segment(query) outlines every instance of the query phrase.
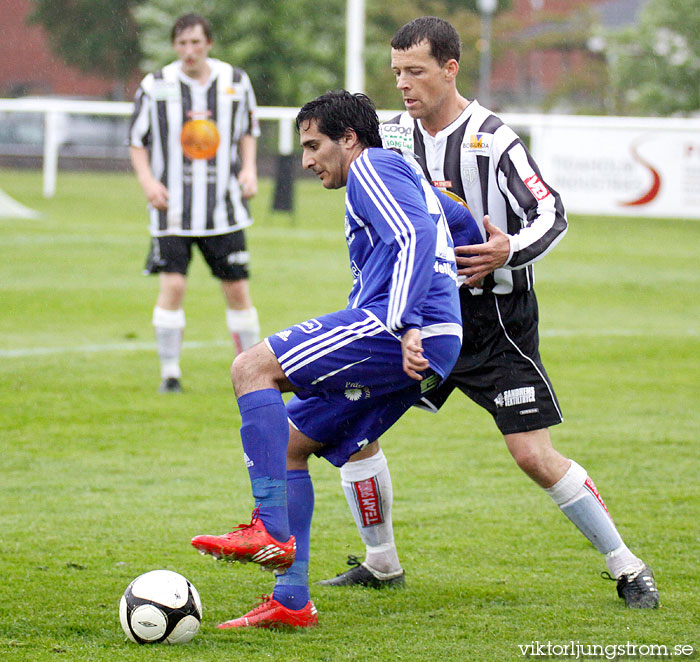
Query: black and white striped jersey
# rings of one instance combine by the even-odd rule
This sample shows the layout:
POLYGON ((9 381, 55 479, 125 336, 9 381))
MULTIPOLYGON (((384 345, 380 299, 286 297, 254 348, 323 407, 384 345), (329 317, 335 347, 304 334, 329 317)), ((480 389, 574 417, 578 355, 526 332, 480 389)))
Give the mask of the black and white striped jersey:
POLYGON ((129 145, 149 148, 152 173, 169 189, 169 209, 165 211, 149 208, 151 236, 175 235, 201 236, 227 233, 250 225, 252 220, 242 199, 236 176, 239 169, 238 141, 245 135, 259 136, 256 100, 250 80, 245 72, 216 59, 207 59, 212 74, 206 84, 201 84, 185 75, 178 60, 144 78, 136 94, 129 136, 129 145), (212 159, 190 159, 183 152, 181 137, 183 125, 191 119, 207 119, 216 124, 221 141, 212 159))
POLYGON ((569 226, 560 196, 542 178, 539 169, 520 138, 494 114, 473 100, 456 120, 434 136, 427 133, 419 120, 413 120, 407 111, 382 124, 381 130, 384 146, 412 152, 429 180, 437 187, 451 191, 466 202, 486 239, 483 227, 483 216, 488 214, 492 223, 510 235, 511 254, 505 266, 497 270, 487 278, 483 289, 499 294, 529 290, 534 284, 533 263, 543 257, 562 239, 569 226))

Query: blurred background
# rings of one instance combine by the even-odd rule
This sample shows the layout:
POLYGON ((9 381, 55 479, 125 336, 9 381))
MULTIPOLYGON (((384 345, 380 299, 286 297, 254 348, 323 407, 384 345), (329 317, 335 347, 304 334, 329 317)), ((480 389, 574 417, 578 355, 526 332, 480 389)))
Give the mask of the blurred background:
MULTIPOLYGON (((428 0, 374 0, 364 8, 363 58, 365 90, 380 108, 400 108, 389 63, 389 42, 396 28, 418 15, 431 14, 447 18, 458 28, 464 44, 459 87, 463 94, 499 112, 557 112, 577 114, 657 116, 697 114, 700 106, 700 3, 693 0, 428 0)), ((271 0, 202 0, 193 3, 174 0, 5 0, 0 35, 0 97, 53 96, 86 99, 131 100, 143 74, 174 59, 168 37, 175 16, 192 9, 209 17, 214 26, 215 46, 211 54, 243 68, 251 75, 260 106, 297 106, 322 92, 346 85, 346 12, 352 3, 342 0, 271 0)), ((72 116, 63 127, 61 157, 80 168, 82 159, 91 158, 91 167, 125 167, 125 118, 72 116)), ((36 164, 42 145, 43 117, 4 112, 0 117, 0 165, 36 164)))

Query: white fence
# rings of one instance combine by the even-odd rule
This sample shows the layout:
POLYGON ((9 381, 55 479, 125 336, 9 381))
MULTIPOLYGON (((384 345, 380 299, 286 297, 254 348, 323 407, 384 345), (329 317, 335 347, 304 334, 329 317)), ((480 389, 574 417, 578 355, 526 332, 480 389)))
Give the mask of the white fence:
MULTIPOLYGON (((515 129, 529 135, 531 150, 546 180, 561 193, 568 211, 595 214, 700 218, 700 119, 605 117, 502 113, 501 118, 515 129)), ((44 116, 43 169, 43 192, 46 197, 54 196, 57 183, 58 159, 66 117, 73 115, 130 116, 132 109, 132 102, 83 101, 48 98, 0 99, 0 112, 36 113, 44 116)), ((298 109, 281 107, 260 107, 260 120, 279 122, 279 154, 291 154, 294 146, 294 119, 298 109)), ((380 118, 387 119, 400 111, 379 111, 380 118)))

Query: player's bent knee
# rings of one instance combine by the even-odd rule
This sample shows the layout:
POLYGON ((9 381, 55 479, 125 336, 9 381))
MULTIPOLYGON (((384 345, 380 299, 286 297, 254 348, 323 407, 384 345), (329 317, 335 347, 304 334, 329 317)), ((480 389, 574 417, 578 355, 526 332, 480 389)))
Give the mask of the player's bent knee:
POLYGON ((277 360, 264 343, 259 343, 235 357, 231 369, 231 377, 235 392, 238 397, 252 391, 268 388, 276 388, 282 391, 288 390, 286 378, 277 360))
POLYGON ((256 359, 254 352, 249 350, 243 352, 235 357, 231 367, 231 377, 234 388, 238 397, 244 393, 255 389, 256 376, 259 378, 264 372, 263 368, 256 359))

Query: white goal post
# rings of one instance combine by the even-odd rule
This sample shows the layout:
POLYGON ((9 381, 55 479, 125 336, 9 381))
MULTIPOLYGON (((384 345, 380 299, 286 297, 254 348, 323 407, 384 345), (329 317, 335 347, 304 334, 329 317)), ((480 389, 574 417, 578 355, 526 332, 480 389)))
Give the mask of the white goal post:
MULTIPOLYGON (((582 213, 630 216, 660 216, 700 219, 700 118, 653 118, 500 113, 501 119, 519 132, 529 136, 530 149, 548 183, 561 193, 567 210, 582 213)), ((47 97, 41 98, 0 99, 0 112, 36 113, 44 116, 43 169, 43 195, 52 198, 56 190, 62 121, 69 115, 129 116, 134 105, 130 102, 88 101, 47 97)), ((261 121, 276 121, 279 125, 278 150, 280 155, 291 155, 294 150, 294 122, 298 108, 262 106, 258 110, 261 121)), ((380 119, 385 120, 399 114, 399 110, 380 110, 380 119)), ((483 148, 478 136, 465 136, 465 140, 473 140, 483 148)))

